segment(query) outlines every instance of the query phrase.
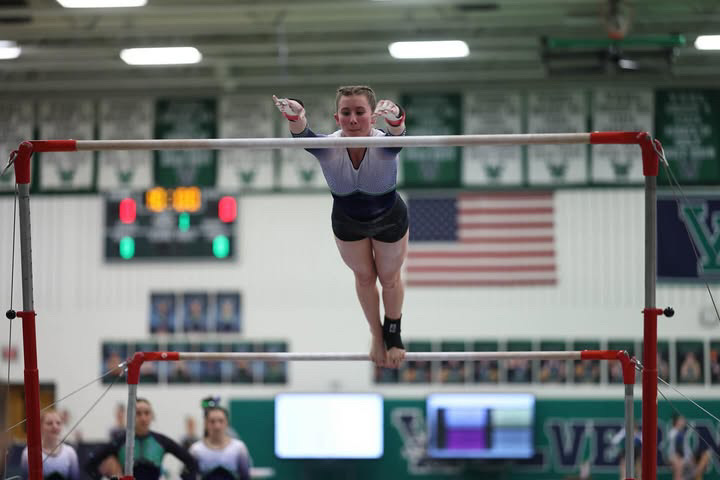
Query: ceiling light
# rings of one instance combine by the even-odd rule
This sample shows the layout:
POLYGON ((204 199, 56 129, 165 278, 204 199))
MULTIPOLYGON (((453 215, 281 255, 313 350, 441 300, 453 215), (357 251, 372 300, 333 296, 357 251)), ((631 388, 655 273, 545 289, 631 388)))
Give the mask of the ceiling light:
POLYGON ((57 0, 59 4, 65 8, 107 8, 130 7, 141 7, 147 4, 147 0, 57 0))
POLYGON ((627 70, 639 70, 639 64, 635 61, 625 58, 620 58, 617 60, 617 64, 620 69, 627 70))
POLYGON ((696 49, 703 50, 720 50, 720 35, 702 35, 697 37, 695 44, 696 49))
POLYGON ((468 45, 463 41, 453 40, 447 41, 427 41, 399 42, 391 43, 388 48, 390 53, 394 58, 403 59, 453 58, 464 57, 469 55, 469 50, 468 45))
POLYGON ((21 48, 13 41, 4 41, 0 40, 0 60, 5 60, 18 58, 21 52, 21 48))
POLYGON ((202 59, 202 54, 194 47, 164 47, 162 48, 137 48, 123 49, 120 54, 121 59, 126 63, 130 65, 169 65, 192 64, 199 63, 202 59))

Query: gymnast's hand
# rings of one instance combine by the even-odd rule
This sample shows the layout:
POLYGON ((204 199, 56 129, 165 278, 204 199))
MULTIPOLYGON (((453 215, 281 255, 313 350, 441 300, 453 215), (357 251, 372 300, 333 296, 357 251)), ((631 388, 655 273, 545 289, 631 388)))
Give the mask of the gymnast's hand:
POLYGON ((278 109, 289 121, 294 122, 305 116, 305 109, 298 101, 286 98, 279 98, 274 95, 272 97, 275 105, 278 109))
POLYGON ((380 117, 384 118, 387 124, 392 127, 400 127, 404 121, 405 115, 398 105, 391 101, 383 99, 378 102, 373 113, 374 118, 380 117))

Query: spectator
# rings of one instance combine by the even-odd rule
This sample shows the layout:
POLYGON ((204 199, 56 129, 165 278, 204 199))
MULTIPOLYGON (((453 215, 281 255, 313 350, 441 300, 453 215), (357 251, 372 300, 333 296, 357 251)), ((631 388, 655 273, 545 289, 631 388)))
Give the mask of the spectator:
MULTIPOLYGON (((162 460, 166 453, 170 453, 182 462, 185 466, 184 478, 194 479, 197 472, 197 465, 193 457, 172 440, 164 435, 150 430, 150 425, 153 420, 153 410, 148 400, 139 397, 136 402, 136 425, 134 455, 133 474, 136 480, 158 480, 162 472, 162 460)), ((118 461, 114 463, 116 469, 125 462, 125 434, 112 441, 94 454, 85 466, 85 470, 93 479, 98 480, 104 475, 109 476, 116 475, 120 472, 107 471, 107 468, 101 468, 101 464, 108 458, 114 458, 118 461)))
POLYGON ((672 427, 668 435, 668 441, 669 447, 668 456, 672 471, 672 480, 701 480, 710 461, 710 452, 706 444, 702 442, 699 444, 697 449, 693 452, 690 446, 687 434, 687 423, 685 417, 675 413, 672 418, 672 427))
POLYGON ((126 412, 125 405, 121 403, 118 403, 115 408, 114 414, 115 418, 115 424, 110 428, 109 432, 109 436, 110 440, 114 440, 121 437, 125 438, 124 437, 126 429, 126 412))
POLYGON ((184 449, 188 450, 198 439, 196 432, 196 426, 195 419, 190 415, 185 416, 185 432, 184 436, 180 439, 180 444, 184 449))
MULTIPOLYGON (((61 442, 61 433, 63 426, 61 415, 56 411, 51 409, 43 411, 40 416, 41 428, 41 438, 43 462, 43 479, 51 478, 55 480, 80 480, 80 475, 77 455, 74 448, 61 442)), ((21 462, 21 469, 23 478, 29 478, 28 451, 27 447, 22 451, 21 462)))
POLYGON ((228 412, 223 408, 217 405, 204 408, 205 424, 205 437, 191 445, 189 452, 196 459, 202 480, 249 480, 251 460, 247 447, 241 440, 228 436, 228 412))
MULTIPOLYGON (((633 447, 635 474, 634 478, 637 480, 641 480, 642 466, 642 435, 641 428, 637 420, 635 423, 633 439, 633 447)), ((619 475, 621 480, 628 478, 625 471, 625 457, 626 453, 625 448, 625 439, 626 431, 624 427, 611 439, 611 444, 620 449, 617 461, 619 468, 619 475)))

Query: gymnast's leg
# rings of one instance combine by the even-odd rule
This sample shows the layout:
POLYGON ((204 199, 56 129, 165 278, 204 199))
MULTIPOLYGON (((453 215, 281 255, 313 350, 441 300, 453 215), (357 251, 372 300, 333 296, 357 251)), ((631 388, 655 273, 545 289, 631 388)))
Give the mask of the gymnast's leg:
POLYGON ((353 241, 344 241, 334 237, 341 256, 346 265, 354 272, 356 292, 362 309, 370 328, 372 339, 370 358, 377 366, 386 367, 387 356, 384 343, 379 303, 379 295, 377 287, 377 273, 373 256, 371 240, 367 238, 353 241))
POLYGON ((405 350, 400 339, 400 333, 399 328, 404 297, 404 287, 401 277, 402 266, 407 256, 409 232, 406 232, 402 238, 395 242, 385 242, 374 239, 372 241, 372 247, 374 254, 374 264, 382 289, 382 297, 385 313, 385 323, 396 323, 398 328, 395 338, 396 342, 388 346, 388 354, 387 365, 392 368, 397 368, 405 355, 405 350))

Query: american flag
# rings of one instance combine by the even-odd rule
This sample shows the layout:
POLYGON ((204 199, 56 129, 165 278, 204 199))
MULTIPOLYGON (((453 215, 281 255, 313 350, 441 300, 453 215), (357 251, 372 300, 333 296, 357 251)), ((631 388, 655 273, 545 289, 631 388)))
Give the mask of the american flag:
POLYGON ((553 285, 557 283, 554 240, 554 212, 552 192, 529 192, 503 193, 462 193, 456 196, 414 196, 409 198, 410 232, 409 254, 406 263, 406 278, 408 286, 520 286, 553 285))

